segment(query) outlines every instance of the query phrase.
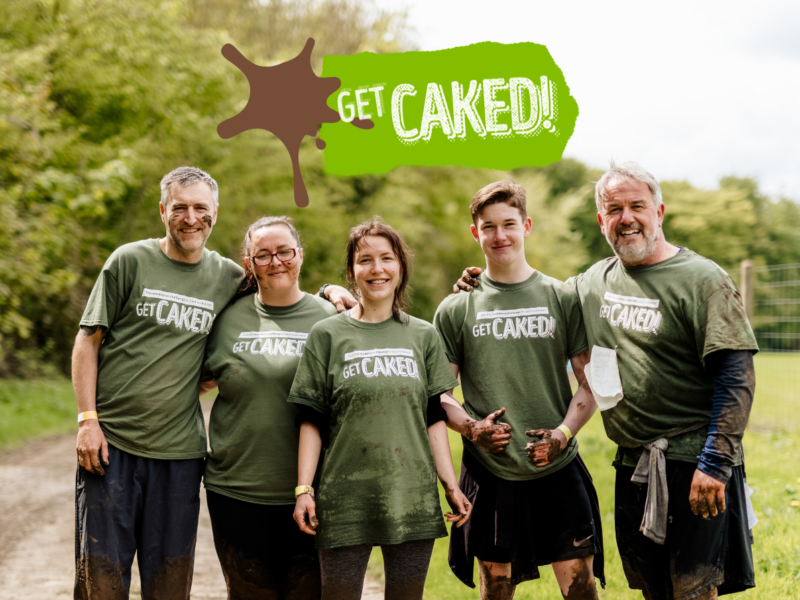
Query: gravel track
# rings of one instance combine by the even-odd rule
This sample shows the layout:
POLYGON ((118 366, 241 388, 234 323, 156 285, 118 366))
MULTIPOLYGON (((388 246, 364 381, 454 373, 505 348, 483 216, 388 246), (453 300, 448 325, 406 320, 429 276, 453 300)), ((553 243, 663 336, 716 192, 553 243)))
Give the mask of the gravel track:
MULTIPOLYGON (((74 544, 75 434, 69 434, 29 442, 20 449, 0 454, 0 600, 50 600, 72 598, 74 577, 74 544)), ((191 598, 198 600, 227 600, 224 578, 215 553, 204 491, 201 491, 201 507, 191 598)), ((382 590, 374 582, 366 581, 363 600, 383 600, 382 590)), ((139 581, 138 570, 135 560, 132 571, 131 598, 139 598, 139 581)), ((207 419, 212 403, 204 401, 203 408, 207 419)))

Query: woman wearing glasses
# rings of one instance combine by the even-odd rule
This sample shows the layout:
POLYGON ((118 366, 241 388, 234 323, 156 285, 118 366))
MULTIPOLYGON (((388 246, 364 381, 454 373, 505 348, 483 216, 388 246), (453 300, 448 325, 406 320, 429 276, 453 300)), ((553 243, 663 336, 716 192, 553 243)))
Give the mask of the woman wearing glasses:
POLYGON ((360 303, 348 313, 321 322, 312 329, 288 400, 305 408, 301 420, 297 502, 294 517, 302 531, 316 536, 322 568, 322 595, 325 600, 359 599, 372 546, 379 545, 383 551, 387 600, 421 600, 435 538, 447 536, 438 497, 436 479, 438 474, 454 514, 447 513, 447 520, 462 525, 472 509, 456 482, 439 394, 457 386, 442 344, 432 325, 403 313, 405 292, 410 274, 410 255, 399 233, 375 217, 351 230, 346 257, 346 275, 352 289, 358 288, 360 303), (312 484, 325 433, 330 433, 316 502, 312 484))
POLYGON ((320 598, 320 571, 318 557, 312 539, 298 531, 292 517, 295 501, 299 434, 296 424, 297 406, 286 402, 311 326, 337 312, 329 301, 301 292, 298 282, 303 256, 299 235, 289 217, 265 217, 250 225, 244 239, 244 266, 246 278, 242 291, 258 291, 233 301, 217 318, 208 340, 202 388, 205 392, 219 385, 219 395, 213 405, 209 427, 210 456, 207 461, 204 479, 216 550, 226 579, 229 598, 309 599, 320 598))

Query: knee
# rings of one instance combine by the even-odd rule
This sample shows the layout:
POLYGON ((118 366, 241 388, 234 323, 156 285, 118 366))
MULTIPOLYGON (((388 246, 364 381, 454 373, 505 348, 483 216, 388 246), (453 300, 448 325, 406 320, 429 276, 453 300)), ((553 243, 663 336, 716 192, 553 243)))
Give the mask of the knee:
POLYGON ((598 597, 594 578, 592 570, 592 556, 585 559, 579 559, 558 565, 554 564, 555 569, 563 597, 567 600, 596 600, 598 597))

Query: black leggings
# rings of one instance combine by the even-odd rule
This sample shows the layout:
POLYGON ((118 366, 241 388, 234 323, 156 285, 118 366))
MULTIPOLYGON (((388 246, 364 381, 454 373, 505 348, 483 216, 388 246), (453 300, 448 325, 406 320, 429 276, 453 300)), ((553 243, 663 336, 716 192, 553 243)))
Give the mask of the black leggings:
MULTIPOLYGON (((394 545, 380 545, 383 556, 386 585, 385 590, 385 600, 421 600, 434 544, 434 539, 410 541, 394 545)), ((319 550, 322 567, 322 600, 357 600, 361 598, 365 574, 373 544, 359 545, 319 550)))
POLYGON ((262 505, 238 500, 206 489, 207 498, 216 549, 226 581, 229 600, 312 600, 321 598, 319 555, 314 547, 314 537, 301 532, 293 519, 294 505, 262 505))

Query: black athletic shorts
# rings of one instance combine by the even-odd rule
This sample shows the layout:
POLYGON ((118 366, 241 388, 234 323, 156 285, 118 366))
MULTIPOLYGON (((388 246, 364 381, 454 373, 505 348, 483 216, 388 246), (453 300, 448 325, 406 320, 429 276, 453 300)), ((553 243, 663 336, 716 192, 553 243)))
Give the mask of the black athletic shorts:
POLYGON ((660 546, 638 531, 642 520, 648 485, 630 482, 634 467, 617 466, 615 519, 617 543, 624 569, 630 588, 647 591, 652 600, 689 600, 717 588, 719 595, 740 592, 755 586, 751 547, 752 538, 748 529, 743 466, 735 467, 726 488, 726 511, 718 516, 705 519, 692 513, 689 503, 689 497, 696 464, 666 460, 669 501, 667 533, 665 544, 660 546))
MULTIPOLYGON (((474 505, 470 520, 462 527, 464 533, 454 528, 451 532, 450 563, 456 575, 469 586, 472 581, 473 556, 483 562, 512 563, 512 581, 515 585, 540 576, 536 567, 602 553, 602 534, 595 492, 588 472, 578 455, 566 466, 541 478, 524 481, 510 481, 499 478, 487 469, 465 448, 460 483, 461 488, 474 505)), ((595 576, 604 582, 602 557, 596 557, 595 576)))
POLYGON ((238 600, 246 598, 270 598, 285 600, 312 600, 321 598, 321 577, 318 553, 314 545, 314 536, 302 532, 292 517, 296 505, 264 505, 239 500, 206 489, 207 501, 216 549, 228 587, 229 598, 238 600))

